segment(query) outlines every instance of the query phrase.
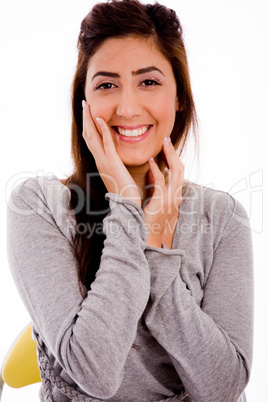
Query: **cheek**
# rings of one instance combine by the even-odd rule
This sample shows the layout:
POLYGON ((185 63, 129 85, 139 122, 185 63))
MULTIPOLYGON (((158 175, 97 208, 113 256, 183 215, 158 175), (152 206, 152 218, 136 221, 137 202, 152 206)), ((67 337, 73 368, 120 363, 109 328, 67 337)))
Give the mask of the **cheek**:
POLYGON ((155 114, 159 116, 159 123, 160 121, 167 125, 171 125, 173 127, 175 119, 177 106, 175 93, 173 96, 173 91, 169 90, 171 91, 167 91, 161 96, 157 99, 155 97, 154 102, 152 102, 153 107, 155 110, 155 114))
POLYGON ((94 101, 94 99, 89 99, 88 102, 93 120, 96 121, 96 117, 104 117, 102 111, 103 113, 103 108, 100 107, 99 102, 94 101))
POLYGON ((106 101, 103 98, 101 99, 93 93, 86 95, 87 103, 89 104, 92 117, 95 122, 96 122, 96 117, 101 117, 107 122, 109 118, 109 108, 106 101))
POLYGON ((169 102, 164 102, 161 104, 161 108, 159 108, 158 115, 158 121, 165 130, 168 135, 170 134, 173 128, 176 116, 176 109, 173 103, 169 102))

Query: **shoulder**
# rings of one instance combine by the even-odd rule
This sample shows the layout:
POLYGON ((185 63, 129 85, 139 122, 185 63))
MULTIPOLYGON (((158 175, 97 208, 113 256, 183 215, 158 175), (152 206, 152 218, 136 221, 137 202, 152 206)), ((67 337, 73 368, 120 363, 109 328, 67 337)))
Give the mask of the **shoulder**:
POLYGON ((74 219, 74 214, 70 207, 70 198, 71 196, 69 188, 64 185, 57 177, 53 175, 28 178, 23 180, 14 186, 10 191, 7 203, 8 211, 8 215, 18 215, 22 218, 40 216, 51 223, 57 224, 58 228, 62 226, 63 222, 73 223, 74 219))
POLYGON ((61 200, 65 199, 69 201, 70 199, 70 192, 68 188, 64 186, 63 182, 53 175, 48 176, 40 176, 24 179, 14 185, 10 192, 8 205, 13 201, 19 202, 23 202, 27 205, 31 205, 34 206, 36 200, 52 203, 54 202, 58 203, 59 199, 61 200))
POLYGON ((234 209, 236 203, 233 197, 228 193, 223 191, 217 190, 191 182, 188 182, 185 188, 184 195, 183 204, 184 202, 184 208, 190 212, 203 213, 209 212, 210 213, 214 212, 214 213, 232 210, 234 209))
POLYGON ((214 233, 220 231, 222 234, 231 230, 241 225, 249 229, 249 218, 243 205, 229 193, 193 183, 188 183, 185 192, 183 204, 184 210, 190 215, 198 217, 211 225, 214 233))

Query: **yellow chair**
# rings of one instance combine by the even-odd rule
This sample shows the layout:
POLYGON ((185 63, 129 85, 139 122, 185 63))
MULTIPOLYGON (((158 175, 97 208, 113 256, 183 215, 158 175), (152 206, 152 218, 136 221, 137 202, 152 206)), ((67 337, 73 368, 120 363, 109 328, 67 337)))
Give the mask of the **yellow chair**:
POLYGON ((0 399, 1 399, 4 383, 13 388, 19 388, 36 383, 41 382, 40 373, 38 366, 37 357, 36 342, 32 338, 32 323, 25 328, 15 341, 4 362, 1 371, 1 376, 0 399))

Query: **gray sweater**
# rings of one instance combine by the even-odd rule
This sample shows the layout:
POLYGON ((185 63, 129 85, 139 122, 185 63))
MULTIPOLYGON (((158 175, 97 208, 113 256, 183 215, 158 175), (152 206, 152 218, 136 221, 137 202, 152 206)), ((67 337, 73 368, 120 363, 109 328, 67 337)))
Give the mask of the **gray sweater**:
POLYGON ((238 400, 249 379, 252 360, 253 308, 252 244, 248 218, 242 205, 226 193, 195 185, 189 186, 180 208, 180 215, 171 249, 147 246, 143 211, 133 202, 112 193, 106 194, 111 210, 102 223, 106 238, 97 276, 85 299, 81 295, 78 282, 77 265, 73 251, 73 241, 76 228, 75 217, 69 207, 70 191, 54 176, 29 179, 14 188, 8 203, 8 255, 11 271, 18 290, 34 324, 34 336, 37 341, 42 382, 40 401, 104 401, 141 402, 169 400, 204 402, 233 402, 238 400))

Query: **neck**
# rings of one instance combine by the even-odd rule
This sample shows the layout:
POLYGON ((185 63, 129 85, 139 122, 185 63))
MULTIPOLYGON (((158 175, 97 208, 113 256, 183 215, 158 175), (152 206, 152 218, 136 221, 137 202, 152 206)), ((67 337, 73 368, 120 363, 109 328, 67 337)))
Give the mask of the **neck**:
POLYGON ((126 166, 126 167, 131 175, 137 186, 141 195, 142 206, 144 201, 147 197, 147 192, 146 188, 147 180, 147 174, 149 170, 149 164, 147 163, 139 167, 133 166, 126 166))

